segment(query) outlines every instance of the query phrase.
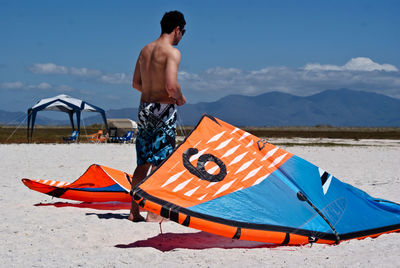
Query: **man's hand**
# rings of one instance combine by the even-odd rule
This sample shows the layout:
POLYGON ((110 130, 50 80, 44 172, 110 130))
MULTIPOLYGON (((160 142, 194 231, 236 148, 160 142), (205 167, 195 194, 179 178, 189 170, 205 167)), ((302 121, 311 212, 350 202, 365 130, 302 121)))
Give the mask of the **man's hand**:
POLYGON ((186 99, 182 94, 182 98, 178 100, 176 100, 176 104, 179 106, 181 106, 185 104, 186 103, 186 99))
POLYGON ((179 106, 181 106, 185 104, 186 103, 186 99, 182 94, 182 98, 178 99, 176 99, 172 97, 170 97, 170 99, 171 103, 175 104, 179 106))

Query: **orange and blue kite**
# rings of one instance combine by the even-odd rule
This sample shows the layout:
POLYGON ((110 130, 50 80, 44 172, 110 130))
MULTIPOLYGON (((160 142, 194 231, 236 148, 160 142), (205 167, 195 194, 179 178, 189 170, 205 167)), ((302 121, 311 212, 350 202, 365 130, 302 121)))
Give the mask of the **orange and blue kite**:
MULTIPOLYGON (((132 195, 139 206, 185 226, 236 239, 248 240, 287 245, 300 245, 310 243, 336 244, 345 240, 379 236, 384 233, 400 231, 400 205, 386 200, 374 198, 362 191, 348 184, 342 182, 327 172, 279 147, 273 145, 242 130, 211 116, 205 115, 195 128, 164 162, 140 184, 134 188, 132 195)), ((80 200, 85 201, 82 196, 98 193, 96 198, 129 201, 128 194, 131 176, 121 171, 97 165, 92 166, 99 175, 103 184, 89 185, 97 180, 97 176, 93 173, 91 179, 82 182, 78 180, 71 185, 63 186, 64 190, 55 189, 53 184, 51 191, 40 191, 54 196, 73 199, 68 193, 79 194, 80 200)), ((30 188, 36 190, 27 184, 31 179, 23 182, 30 188)))
POLYGON ((327 172, 304 160, 280 148, 211 116, 203 116, 198 125, 172 155, 161 164, 159 168, 134 189, 134 198, 141 207, 186 226, 232 238, 282 244, 305 244, 311 242, 334 244, 344 240, 367 237, 400 230, 400 205, 389 201, 373 198, 364 192, 350 185, 343 183, 327 172))

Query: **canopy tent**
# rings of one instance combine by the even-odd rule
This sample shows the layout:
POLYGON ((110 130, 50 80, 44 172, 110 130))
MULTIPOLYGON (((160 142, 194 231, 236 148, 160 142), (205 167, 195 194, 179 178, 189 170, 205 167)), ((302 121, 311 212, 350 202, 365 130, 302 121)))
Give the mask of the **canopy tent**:
POLYGON ((98 107, 88 103, 85 101, 71 97, 67 95, 59 95, 51 98, 43 99, 38 102, 32 107, 28 109, 27 134, 27 139, 32 138, 37 112, 44 110, 65 112, 68 113, 73 131, 75 128, 73 117, 74 113, 76 114, 77 130, 80 131, 80 126, 81 112, 84 111, 96 112, 100 113, 103 119, 103 120, 107 130, 108 126, 106 118, 105 111, 98 107))

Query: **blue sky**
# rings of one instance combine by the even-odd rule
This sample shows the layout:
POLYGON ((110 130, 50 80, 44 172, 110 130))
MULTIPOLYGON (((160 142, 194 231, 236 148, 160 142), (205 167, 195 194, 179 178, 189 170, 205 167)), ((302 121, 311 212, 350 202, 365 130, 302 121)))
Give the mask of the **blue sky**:
POLYGON ((131 86, 131 78, 137 56, 144 45, 159 37, 160 31, 159 21, 166 11, 178 9, 183 12, 187 22, 185 35, 178 47, 183 53, 178 78, 189 103, 215 100, 230 94, 256 95, 272 91, 279 91, 301 96, 309 95, 328 89, 346 88, 376 92, 400 99, 400 1, 339 0, 269 1, 172 1, 106 1, 96 0, 44 1, 0 0, 0 109, 10 111, 24 111, 42 98, 65 94, 86 100, 107 110, 120 108, 137 107, 140 96, 131 86))

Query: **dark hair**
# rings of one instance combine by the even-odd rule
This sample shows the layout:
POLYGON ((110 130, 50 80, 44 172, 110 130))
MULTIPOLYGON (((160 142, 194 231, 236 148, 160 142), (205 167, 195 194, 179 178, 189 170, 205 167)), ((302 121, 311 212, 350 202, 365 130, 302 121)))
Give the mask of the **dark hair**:
POLYGON ((175 10, 175 11, 166 12, 162 18, 161 23, 160 21, 161 26, 162 34, 166 33, 168 34, 172 32, 178 25, 181 30, 185 27, 186 22, 184 16, 181 12, 175 10))

